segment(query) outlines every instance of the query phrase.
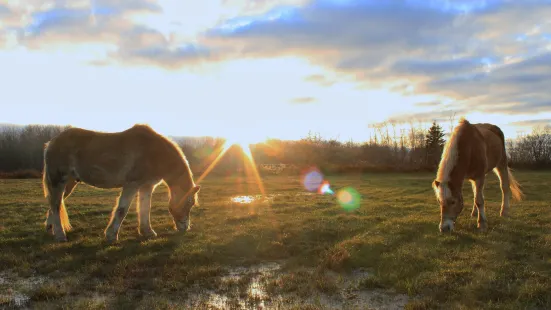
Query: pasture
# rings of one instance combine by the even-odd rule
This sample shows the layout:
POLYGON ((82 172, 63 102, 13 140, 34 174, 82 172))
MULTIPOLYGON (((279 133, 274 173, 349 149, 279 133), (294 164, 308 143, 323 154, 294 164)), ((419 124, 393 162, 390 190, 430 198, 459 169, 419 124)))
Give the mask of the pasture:
POLYGON ((151 219, 157 238, 148 240, 138 237, 135 199, 121 228, 118 244, 105 244, 103 233, 119 191, 95 189, 81 184, 66 202, 73 230, 67 233, 68 243, 57 243, 44 230, 46 203, 39 180, 0 180, 0 308, 81 309, 242 309, 404 309, 550 309, 551 303, 551 173, 515 171, 526 195, 524 202, 512 203, 511 218, 499 218, 501 194, 496 176, 489 174, 485 190, 488 232, 478 233, 475 219, 470 216, 473 197, 469 182, 464 183, 465 207, 452 234, 439 234, 440 211, 431 186, 435 174, 369 174, 326 177, 334 190, 349 185, 362 194, 361 208, 345 211, 332 196, 307 193, 299 176, 272 176, 262 177, 268 200, 255 201, 259 191, 254 178, 209 176, 201 183, 200 204, 191 210, 192 229, 185 234, 175 232, 167 207, 166 187, 159 186, 153 196, 151 219), (253 194, 252 199, 235 197, 253 194))

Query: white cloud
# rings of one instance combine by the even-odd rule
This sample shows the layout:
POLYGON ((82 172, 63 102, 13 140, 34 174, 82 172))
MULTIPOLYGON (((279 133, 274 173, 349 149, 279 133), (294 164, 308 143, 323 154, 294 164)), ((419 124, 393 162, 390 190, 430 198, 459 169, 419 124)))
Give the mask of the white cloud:
MULTIPOLYGON (((232 0, 177 1, 167 0, 60 0, 47 2, 38 0, 10 1, 0 6, 0 49, 4 48, 5 59, 40 63, 40 68, 29 66, 28 70, 45 79, 58 67, 59 74, 76 75, 89 74, 110 81, 98 84, 118 94, 136 89, 133 78, 116 81, 109 76, 121 69, 157 77, 147 79, 157 91, 141 89, 132 95, 133 100, 144 103, 157 100, 154 94, 162 93, 162 101, 175 102, 186 101, 189 96, 214 113, 240 115, 233 110, 254 111, 264 106, 273 110, 268 119, 285 118, 312 125, 313 121, 301 121, 308 117, 317 118, 320 124, 334 123, 331 128, 345 128, 347 122, 359 127, 386 119, 445 118, 454 112, 510 123, 513 116, 523 121, 543 118, 544 113, 551 113, 551 69, 551 2, 544 0, 513 1, 503 0, 481 1, 441 1, 399 0, 395 1, 277 0, 252 1, 232 0), (182 96, 177 86, 167 88, 157 85, 169 81, 184 73, 191 81, 182 96), (225 100, 233 102, 228 108, 222 104, 225 100), (312 104, 291 104, 294 100, 312 104), (82 63, 95 65, 92 69, 82 63)), ((27 80, 20 76, 19 96, 13 89, 10 93, 19 102, 37 100, 32 94, 23 94, 25 86, 37 84, 46 93, 56 85, 44 86, 36 76, 27 80)), ((11 72, 0 77, 8 81, 16 68, 12 66, 11 72)), ((58 76, 59 81, 70 82, 70 78, 58 76)), ((105 97, 90 97, 99 100, 109 100, 105 97)))
POLYGON ((239 25, 239 20, 230 20, 209 32, 207 36, 213 44, 240 45, 240 54, 244 57, 274 56, 284 54, 299 54, 309 58, 315 63, 352 76, 365 88, 396 87, 408 88, 419 94, 432 94, 457 100, 447 107, 452 111, 478 111, 488 113, 538 113, 542 111, 551 111, 551 94, 545 85, 551 85, 549 65, 549 47, 551 40, 551 24, 546 16, 551 16, 551 2, 531 0, 522 3, 507 1, 478 2, 474 6, 472 1, 455 1, 448 6, 443 6, 442 2, 400 1, 379 2, 369 1, 314 1, 305 6, 289 10, 287 16, 274 20, 267 20, 261 16, 248 24, 239 25), (233 29, 227 26, 233 24, 238 24, 233 29))

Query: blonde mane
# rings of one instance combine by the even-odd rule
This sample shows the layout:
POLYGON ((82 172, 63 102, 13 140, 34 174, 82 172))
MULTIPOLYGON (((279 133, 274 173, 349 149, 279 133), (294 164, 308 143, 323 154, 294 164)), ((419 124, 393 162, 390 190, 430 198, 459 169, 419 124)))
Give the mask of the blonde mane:
POLYGON ((441 185, 438 187, 434 187, 435 194, 440 201, 447 198, 451 196, 451 192, 449 188, 448 183, 450 180, 450 175, 452 171, 457 163, 458 159, 458 143, 463 126, 470 123, 465 119, 461 118, 458 125, 454 129, 444 147, 442 154, 441 160, 438 168, 436 180, 440 182, 441 185))

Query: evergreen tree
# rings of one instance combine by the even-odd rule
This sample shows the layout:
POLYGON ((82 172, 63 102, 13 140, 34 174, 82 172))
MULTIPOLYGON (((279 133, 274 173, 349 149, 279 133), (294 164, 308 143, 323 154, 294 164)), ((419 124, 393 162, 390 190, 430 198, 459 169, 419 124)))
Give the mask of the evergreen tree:
POLYGON ((429 129, 425 137, 426 159, 429 166, 433 168, 437 166, 439 162, 443 149, 445 142, 444 137, 445 135, 443 131, 442 127, 435 122, 434 121, 432 125, 429 129))

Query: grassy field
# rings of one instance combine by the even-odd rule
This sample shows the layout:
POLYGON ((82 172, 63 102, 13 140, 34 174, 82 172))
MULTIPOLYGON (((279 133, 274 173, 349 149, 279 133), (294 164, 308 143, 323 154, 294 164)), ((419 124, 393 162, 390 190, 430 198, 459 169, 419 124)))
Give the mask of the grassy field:
POLYGON ((334 189, 350 185, 362 194, 361 208, 348 212, 338 205, 333 196, 308 195, 298 176, 275 176, 263 178, 269 201, 249 204, 233 203, 230 198, 240 195, 255 195, 259 193, 254 179, 207 177, 203 183, 200 197, 201 205, 192 210, 192 230, 185 234, 177 234, 173 229, 167 206, 166 187, 158 187, 153 199, 152 225, 159 236, 154 240, 142 240, 137 234, 137 222, 134 204, 122 226, 118 244, 108 245, 103 240, 103 233, 118 191, 94 189, 81 184, 67 201, 68 211, 74 230, 68 233, 69 243, 55 243, 52 236, 46 234, 43 226, 46 208, 39 180, 0 180, 0 308, 23 307, 41 309, 164 309, 265 307, 307 309, 341 308, 346 309, 551 309, 551 173, 517 172, 516 176, 523 186, 526 200, 512 205, 512 218, 499 218, 501 196, 496 176, 490 175, 485 192, 489 231, 483 234, 476 231, 476 219, 470 217, 472 195, 468 182, 464 188, 466 206, 452 235, 438 233, 439 209, 430 187, 434 174, 373 174, 327 177, 334 189))

